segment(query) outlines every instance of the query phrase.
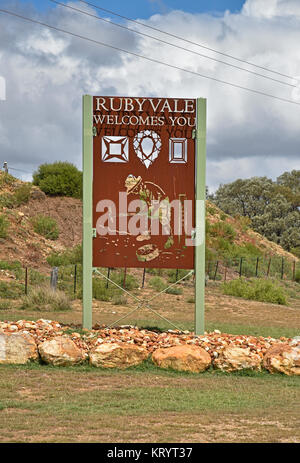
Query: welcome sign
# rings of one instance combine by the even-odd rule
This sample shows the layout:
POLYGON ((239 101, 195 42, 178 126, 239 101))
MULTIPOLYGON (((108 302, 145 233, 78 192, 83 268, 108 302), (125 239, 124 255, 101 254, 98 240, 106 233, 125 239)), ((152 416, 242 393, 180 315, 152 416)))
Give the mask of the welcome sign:
POLYGON ((194 251, 192 233, 195 226, 195 145, 194 133, 196 122, 196 99, 111 97, 93 96, 93 184, 92 219, 95 232, 93 242, 93 267, 141 267, 164 268, 194 268, 194 251))

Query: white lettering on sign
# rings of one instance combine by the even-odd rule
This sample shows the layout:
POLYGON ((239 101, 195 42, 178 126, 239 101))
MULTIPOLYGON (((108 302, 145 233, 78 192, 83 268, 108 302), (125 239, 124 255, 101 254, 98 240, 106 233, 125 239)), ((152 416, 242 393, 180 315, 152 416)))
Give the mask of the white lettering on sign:
POLYGON ((159 99, 155 102, 152 98, 147 99, 135 98, 126 98, 110 97, 106 103, 104 97, 96 97, 96 111, 123 111, 127 112, 134 111, 142 112, 145 111, 145 104, 148 100, 151 107, 155 113, 161 113, 166 111, 166 110, 170 113, 195 113, 194 101, 190 99, 173 100, 163 99, 159 99))

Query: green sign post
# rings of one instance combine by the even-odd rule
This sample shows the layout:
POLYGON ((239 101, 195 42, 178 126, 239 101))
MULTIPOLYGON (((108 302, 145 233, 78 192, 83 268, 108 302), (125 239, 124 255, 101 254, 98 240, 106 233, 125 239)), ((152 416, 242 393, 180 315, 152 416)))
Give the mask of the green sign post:
POLYGON ((93 98, 89 95, 84 95, 83 98, 83 270, 83 321, 82 319, 83 328, 90 329, 92 328, 92 275, 93 271, 92 266, 92 244, 93 234, 92 211, 92 197, 93 175, 93 98))
MULTIPOLYGON (((205 225, 206 171, 206 99, 198 98, 196 101, 196 128, 195 133, 196 151, 195 182, 195 220, 196 224, 195 235, 195 254, 194 258, 195 282, 195 335, 204 334, 205 293, 205 225)), ((93 263, 93 238, 94 234, 93 225, 93 97, 89 95, 84 95, 83 98, 83 316, 82 320, 83 328, 92 329, 92 285, 93 263)))

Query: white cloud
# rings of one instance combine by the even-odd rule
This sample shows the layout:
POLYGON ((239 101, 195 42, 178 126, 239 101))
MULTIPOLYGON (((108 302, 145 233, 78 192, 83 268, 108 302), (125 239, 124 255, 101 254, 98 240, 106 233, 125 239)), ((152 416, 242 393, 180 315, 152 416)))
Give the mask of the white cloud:
MULTIPOLYGON (((208 99, 208 183, 211 188, 241 176, 264 175, 276 177, 286 170, 299 168, 300 142, 299 119, 300 107, 237 89, 125 54, 0 14, 0 75, 5 77, 7 85, 7 101, 0 104, 0 153, 12 166, 32 170, 44 161, 69 160, 81 167, 81 95, 87 93, 102 95, 192 97, 202 96, 208 99)), ((289 75, 300 76, 300 54, 298 46, 300 39, 300 4, 291 0, 269 0, 267 10, 265 1, 247 0, 241 13, 235 14, 226 13, 220 17, 199 14, 195 15, 177 11, 162 15, 155 15, 144 22, 188 39, 289 75)), ((169 64, 285 98, 297 100, 299 90, 255 76, 162 44, 88 17, 58 7, 45 15, 22 9, 17 1, 7 3, 7 8, 41 20, 53 25, 169 64)), ((175 39, 128 24, 128 26, 196 51, 241 66, 246 66, 236 61, 175 39)), ((294 81, 247 66, 253 70, 290 83, 294 81)), ((95 10, 76 2, 71 2, 79 8, 97 15, 95 10)))
POLYGON ((300 7, 299 0, 247 0, 244 5, 242 11, 243 14, 256 17, 267 18, 279 17, 294 16, 300 16, 300 7))

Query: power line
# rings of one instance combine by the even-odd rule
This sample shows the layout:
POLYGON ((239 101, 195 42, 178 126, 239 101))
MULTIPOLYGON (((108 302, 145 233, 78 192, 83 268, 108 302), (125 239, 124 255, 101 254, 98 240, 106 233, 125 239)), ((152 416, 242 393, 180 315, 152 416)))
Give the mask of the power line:
POLYGON ((210 47, 204 45, 184 38, 168 32, 164 31, 160 29, 127 17, 117 13, 94 4, 83 0, 77 0, 83 3, 105 12, 142 26, 156 31, 174 38, 181 40, 185 42, 208 50, 241 62, 258 68, 281 76, 290 79, 295 80, 299 83, 299 79, 265 67, 258 65, 226 53, 214 49, 210 47))
POLYGON ((150 38, 159 42, 173 47, 190 53, 199 56, 222 64, 227 66, 232 67, 241 71, 247 72, 252 74, 272 81, 278 83, 295 88, 298 86, 267 76, 235 65, 209 56, 195 51, 163 40, 133 29, 98 16, 92 14, 66 4, 59 2, 55 0, 50 0, 51 2, 61 6, 85 15, 115 26, 145 37, 150 38))
POLYGON ((22 169, 13 168, 9 166, 8 165, 9 170, 12 170, 21 172, 29 174, 31 174, 33 173, 22 169))
POLYGON ((18 14, 4 9, 0 9, 0 12, 11 15, 42 26, 85 40, 90 42, 96 44, 103 46, 149 61, 154 63, 163 65, 170 68, 185 72, 189 74, 204 78, 228 85, 240 89, 245 90, 249 92, 268 97, 273 98, 278 100, 300 106, 300 103, 295 102, 295 101, 280 97, 257 90, 256 90, 233 83, 228 82, 223 80, 208 76, 183 68, 148 57, 105 43, 65 30, 24 16, 18 14))

